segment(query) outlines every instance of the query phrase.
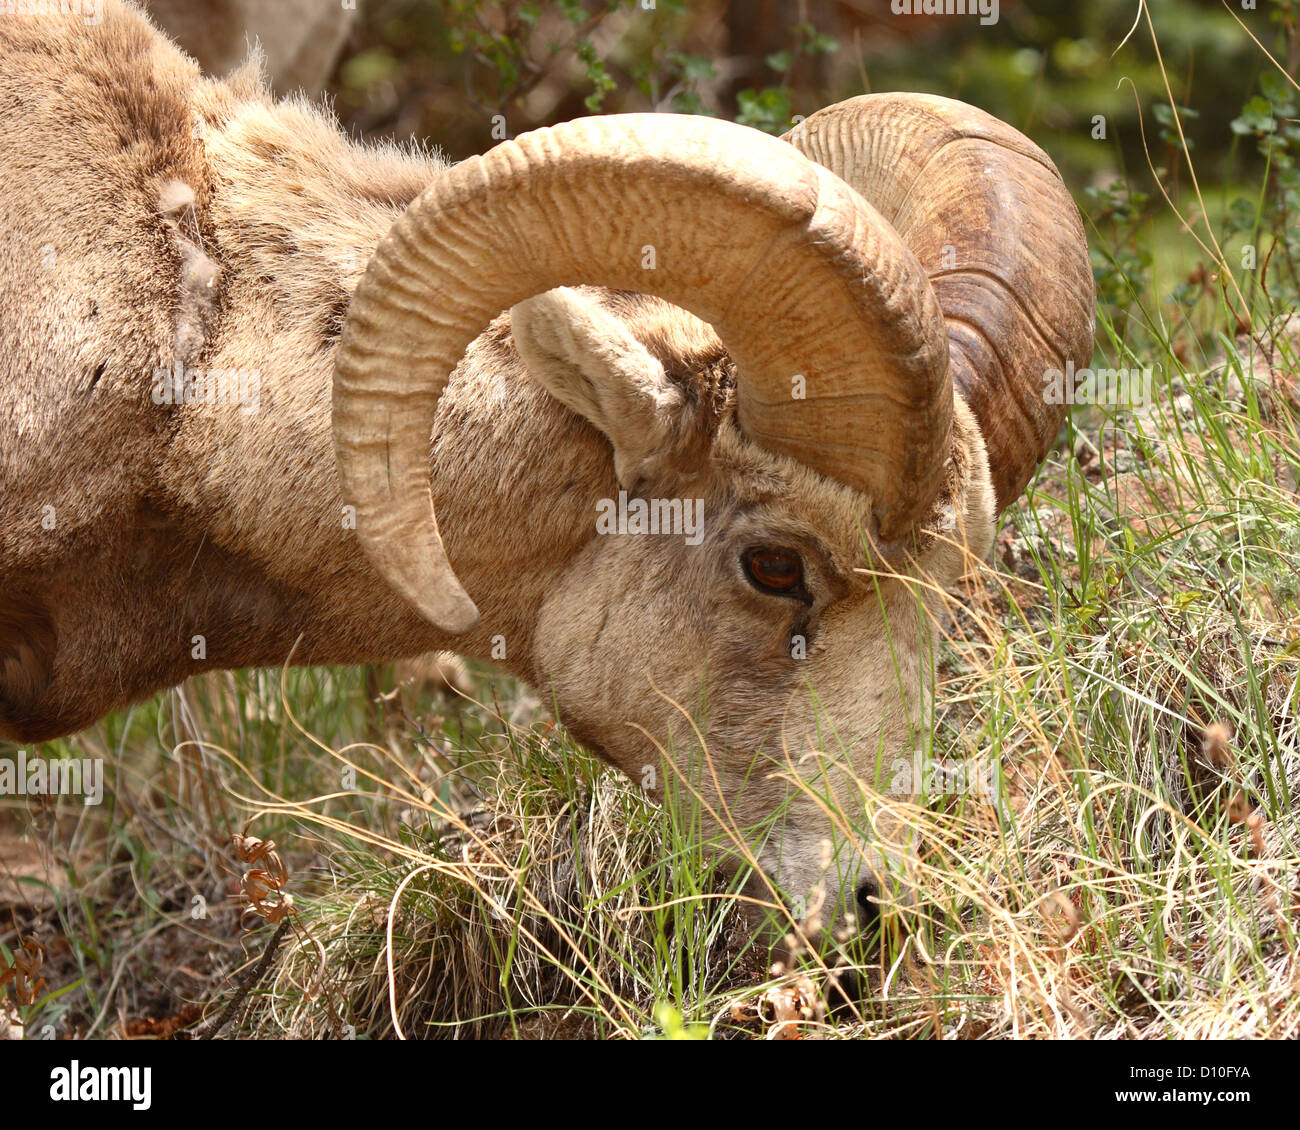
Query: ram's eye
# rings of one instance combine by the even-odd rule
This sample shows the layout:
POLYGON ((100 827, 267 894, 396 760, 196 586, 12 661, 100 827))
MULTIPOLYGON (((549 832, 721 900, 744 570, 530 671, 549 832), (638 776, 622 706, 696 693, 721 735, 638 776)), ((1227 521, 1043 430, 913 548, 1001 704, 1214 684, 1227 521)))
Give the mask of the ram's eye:
POLYGON ((802 562, 798 554, 788 550, 759 548, 746 550, 742 557, 742 563, 748 579, 761 590, 779 595, 803 595, 804 591, 802 562))

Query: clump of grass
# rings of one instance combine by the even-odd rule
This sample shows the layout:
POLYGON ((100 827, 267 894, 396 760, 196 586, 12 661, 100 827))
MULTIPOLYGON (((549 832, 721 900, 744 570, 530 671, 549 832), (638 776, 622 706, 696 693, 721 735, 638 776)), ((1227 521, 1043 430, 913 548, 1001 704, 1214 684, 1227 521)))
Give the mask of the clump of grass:
POLYGON ((727 884, 630 781, 603 767, 560 733, 505 731, 497 751, 483 746, 461 755, 437 786, 396 798, 404 810, 395 838, 377 837, 298 809, 302 817, 332 827, 339 847, 331 856, 329 889, 307 912, 312 939, 295 945, 282 965, 257 1030, 266 1035, 329 1036, 339 1030, 311 987, 321 959, 328 970, 324 991, 337 997, 346 1033, 376 1038, 400 1034, 428 1038, 543 1033, 644 1035, 656 1031, 655 1006, 669 1003, 680 1016, 699 1017, 713 994, 753 982, 762 972, 727 884))

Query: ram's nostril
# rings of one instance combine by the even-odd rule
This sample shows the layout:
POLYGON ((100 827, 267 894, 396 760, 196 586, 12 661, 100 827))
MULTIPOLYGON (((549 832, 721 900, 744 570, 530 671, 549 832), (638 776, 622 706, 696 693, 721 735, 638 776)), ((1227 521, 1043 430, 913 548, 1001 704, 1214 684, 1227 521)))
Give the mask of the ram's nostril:
POLYGON ((866 880, 859 885, 856 891, 857 917, 860 930, 865 929, 873 925, 879 920, 880 912, 878 900, 880 893, 879 885, 874 880, 866 880))

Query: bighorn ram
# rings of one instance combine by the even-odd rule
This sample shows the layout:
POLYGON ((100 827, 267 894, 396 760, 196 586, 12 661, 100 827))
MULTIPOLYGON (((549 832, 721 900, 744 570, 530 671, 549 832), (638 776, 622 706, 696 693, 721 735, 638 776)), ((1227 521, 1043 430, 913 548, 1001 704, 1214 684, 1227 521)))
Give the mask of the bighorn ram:
POLYGON ((640 781, 656 765, 658 785, 706 746, 705 799, 746 830, 780 812, 756 859, 789 898, 821 886, 866 908, 906 846, 901 832, 863 801, 893 757, 913 748, 927 708, 925 660, 942 589, 989 546, 996 514, 1018 496, 1056 436, 1065 409, 1041 395, 1045 372, 1090 359, 1094 291, 1078 212, 1049 158, 1016 131, 972 107, 937 97, 890 93, 854 99, 813 114, 783 141, 722 121, 669 114, 590 118, 523 135, 452 168, 419 153, 353 145, 324 113, 267 96, 255 73, 209 81, 131 6, 111 0, 98 27, 75 17, 0 17, 0 734, 29 743, 72 732, 122 705, 210 668, 373 662, 445 647, 495 659, 547 693, 577 738, 640 781), (631 499, 702 500, 700 536, 601 535, 596 519, 621 490, 631 499), (828 798, 859 822, 850 853, 827 859, 828 798), (213 374, 256 375, 257 396, 224 402, 213 374))

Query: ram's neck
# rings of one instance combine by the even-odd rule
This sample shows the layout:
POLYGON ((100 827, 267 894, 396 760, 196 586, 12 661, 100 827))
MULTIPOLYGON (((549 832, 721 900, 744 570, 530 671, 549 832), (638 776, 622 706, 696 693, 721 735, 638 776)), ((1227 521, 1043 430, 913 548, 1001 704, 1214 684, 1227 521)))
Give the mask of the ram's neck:
MULTIPOLYGON (((29 351, 15 354, 8 411, 18 395, 19 444, 4 454, 14 539, 0 529, 0 735, 33 742, 72 732, 113 710, 210 668, 375 662, 444 646, 494 659, 531 678, 537 608, 594 532, 594 500, 612 490, 612 460, 604 440, 526 380, 503 324, 477 341, 450 383, 438 415, 430 467, 436 507, 454 567, 482 612, 481 626, 463 639, 437 634, 388 588, 361 552, 339 489, 330 429, 334 354, 354 290, 375 248, 405 207, 445 166, 417 155, 355 147, 325 118, 301 105, 272 105, 249 79, 207 84, 187 62, 158 91, 187 91, 190 101, 152 107, 148 128, 172 130, 109 207, 67 213, 56 235, 58 272, 38 268, 31 239, 9 240, 11 298, 27 326, 29 311, 48 310, 49 325, 34 320, 29 351), (222 401, 159 398, 176 367, 205 390, 222 390, 222 401), (28 536, 32 512, 58 516, 42 537, 28 536), (76 341, 83 370, 68 369, 68 341, 76 341), (28 412, 24 439, 24 395, 42 408, 28 412)), ((105 135, 103 153, 84 168, 117 168, 116 141, 105 135)), ((103 94, 123 101, 123 121, 138 112, 126 81, 103 94)), ((45 151, 30 146, 14 159, 28 169, 45 151)), ((157 63, 146 45, 136 68, 157 63)))
POLYGON ((211 215, 234 238, 223 246, 224 265, 259 279, 282 302, 301 310, 333 307, 350 294, 362 276, 375 246, 413 199, 448 167, 445 162, 427 155, 393 147, 364 147, 351 143, 331 120, 309 105, 256 100, 236 102, 206 128, 203 144, 211 174, 211 215))
POLYGON ((347 144, 327 130, 315 138, 316 116, 284 107, 248 110, 257 120, 237 120, 207 142, 213 175, 211 252, 221 269, 223 325, 203 363, 213 369, 257 371, 261 389, 256 410, 189 411, 170 453, 178 473, 170 480, 178 510, 199 516, 207 549, 241 561, 240 576, 214 601, 209 594, 196 616, 249 625, 224 647, 209 650, 210 666, 281 663, 297 639, 296 663, 345 663, 400 656, 442 646, 497 660, 525 677, 532 677, 532 633, 538 607, 594 530, 595 500, 614 490, 611 452, 600 435, 530 382, 515 352, 504 316, 476 341, 450 381, 439 408, 430 465, 435 507, 454 569, 482 612, 480 626, 462 638, 436 634, 391 593, 362 556, 337 484, 330 432, 330 387, 334 354, 351 294, 374 248, 409 201, 443 170, 440 164, 390 152, 374 154, 347 146, 347 156, 327 151, 347 144), (201 477, 180 472, 202 464, 201 477), (260 579, 250 592, 247 572, 260 579))

